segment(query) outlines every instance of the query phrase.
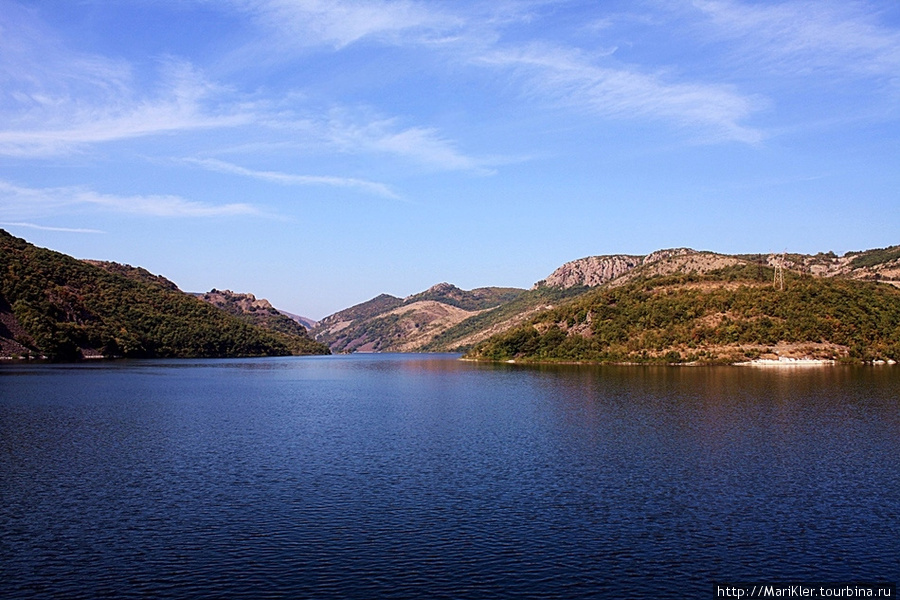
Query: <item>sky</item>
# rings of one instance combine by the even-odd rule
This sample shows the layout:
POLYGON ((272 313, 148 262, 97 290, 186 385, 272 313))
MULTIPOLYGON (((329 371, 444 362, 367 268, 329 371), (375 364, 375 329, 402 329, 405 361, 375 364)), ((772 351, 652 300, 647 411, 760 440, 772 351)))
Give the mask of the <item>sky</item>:
POLYGON ((600 254, 647 254, 661 248, 684 247, 728 253, 853 251, 900 244, 900 5, 894 0, 628 0, 554 1, 380 0, 0 0, 0 227, 30 242, 81 258, 107 260, 144 267, 195 293, 217 288, 252 293, 284 310, 317 319, 385 292, 403 298, 446 280, 464 289, 488 286, 529 287, 569 260, 600 254))

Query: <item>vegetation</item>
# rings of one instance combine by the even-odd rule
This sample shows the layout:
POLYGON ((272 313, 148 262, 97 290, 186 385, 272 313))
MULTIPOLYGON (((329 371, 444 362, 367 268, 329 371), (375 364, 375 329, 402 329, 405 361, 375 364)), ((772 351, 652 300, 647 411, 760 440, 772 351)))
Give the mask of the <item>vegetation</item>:
MULTIPOLYGON (((351 352, 363 348, 368 351, 395 351, 401 348, 409 348, 410 341, 423 335, 427 337, 435 317, 429 309, 417 303, 434 302, 472 313, 507 305, 526 293, 523 289, 491 287, 467 291, 446 283, 440 283, 421 293, 402 299, 383 294, 369 301, 339 312, 324 319, 313 330, 318 340, 328 344, 334 352, 351 352), (409 310, 396 310, 409 306, 409 310)), ((440 349, 428 344, 423 351, 435 351, 440 349)))
POLYGON ((900 259, 900 246, 892 246, 892 247, 870 250, 858 254, 854 253, 848 253, 848 255, 856 255, 850 262, 851 268, 869 268, 881 264, 900 259))
POLYGON ((494 308, 477 314, 444 331, 421 349, 426 352, 453 351, 468 351, 471 345, 463 343, 466 338, 483 331, 487 330, 519 315, 547 305, 552 304, 584 294, 590 288, 582 287, 559 288, 553 287, 539 287, 533 290, 521 291, 513 299, 494 308))
POLYGON ((786 274, 786 289, 777 291, 771 284, 772 270, 751 264, 723 269, 704 275, 680 274, 637 280, 622 286, 600 288, 535 317, 527 323, 473 347, 468 356, 475 359, 533 361, 652 362, 734 362, 762 356, 777 344, 807 345, 805 352, 811 356, 857 362, 878 359, 900 359, 900 289, 868 282, 786 274))
POLYGON ((411 296, 405 300, 402 304, 411 304, 415 302, 429 300, 439 302, 468 311, 479 311, 489 309, 512 302, 526 291, 522 289, 494 287, 480 288, 466 291, 450 284, 443 283, 436 285, 422 293, 411 296))
POLYGON ((287 335, 292 339, 292 351, 296 354, 320 354, 324 352, 323 344, 316 342, 309 337, 306 329, 303 325, 274 308, 266 301, 257 301, 252 294, 238 294, 228 291, 220 291, 215 289, 208 293, 196 295, 197 297, 229 313, 250 324, 272 331, 287 335))
POLYGON ((31 338, 19 340, 37 356, 45 356, 53 360, 76 360, 88 354, 128 357, 217 357, 283 355, 295 353, 328 353, 327 348, 305 337, 264 330, 159 282, 141 281, 139 277, 129 277, 49 250, 38 248, 0 229, 0 297, 8 302, 16 319, 31 338))
POLYGON ((144 283, 155 284, 172 291, 180 291, 177 285, 173 282, 162 276, 153 274, 141 267, 134 267, 130 265, 107 261, 98 261, 89 260, 83 261, 102 268, 110 272, 144 283))

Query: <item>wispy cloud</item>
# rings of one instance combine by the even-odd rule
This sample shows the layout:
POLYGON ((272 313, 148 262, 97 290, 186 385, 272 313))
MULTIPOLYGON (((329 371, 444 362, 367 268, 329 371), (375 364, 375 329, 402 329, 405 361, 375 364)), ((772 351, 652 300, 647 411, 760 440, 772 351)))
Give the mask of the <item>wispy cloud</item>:
POLYGON ((403 128, 399 123, 399 119, 392 118, 361 121, 347 115, 346 111, 334 111, 327 123, 321 124, 321 133, 331 144, 345 152, 371 152, 392 155, 416 162, 429 168, 444 171, 470 171, 484 175, 493 173, 494 159, 470 156, 460 151, 455 142, 446 138, 436 128, 412 127, 403 128))
POLYGON ((238 165, 215 159, 200 159, 186 158, 185 162, 216 172, 233 174, 284 185, 296 185, 300 186, 315 185, 354 188, 370 193, 398 200, 399 196, 384 184, 355 178, 303 175, 291 174, 274 171, 264 171, 247 169, 238 165))
POLYGON ((259 22, 276 35, 278 44, 299 47, 325 44, 339 49, 366 38, 384 42, 396 43, 402 39, 411 36, 420 42, 442 37, 460 25, 462 20, 425 3, 407 1, 360 0, 234 0, 233 4, 254 15, 259 22))
POLYGON ((76 50, 64 43, 29 11, 8 3, 3 5, 5 14, 0 17, 0 91, 0 155, 24 157, 60 155, 83 149, 86 145, 180 131, 236 126, 252 120, 235 104, 219 103, 223 90, 209 82, 200 71, 186 61, 169 58, 160 59, 154 84, 139 83, 127 62, 76 50))
POLYGON ((0 214, 15 217, 42 215, 63 209, 84 208, 98 208, 120 213, 157 217, 210 217, 248 215, 257 215, 261 212, 250 204, 236 203, 217 205, 187 200, 177 196, 165 195, 143 195, 120 196, 100 193, 81 187, 32 188, 15 185, 7 181, 0 180, 0 214))
POLYGON ((32 95, 28 99, 33 105, 26 111, 20 112, 17 119, 8 119, 9 126, 0 130, 0 154, 11 156, 49 156, 77 151, 86 145, 174 132, 237 126, 248 123, 252 117, 228 108, 219 112, 205 105, 205 101, 214 89, 190 65, 175 62, 167 65, 164 80, 161 85, 163 91, 159 96, 136 99, 132 93, 116 98, 81 97, 77 99, 61 98, 53 101, 32 95))
POLYGON ((776 3, 743 3, 732 0, 694 0, 694 6, 702 12, 714 28, 715 35, 744 41, 741 53, 757 61, 764 60, 766 66, 793 72, 808 73, 825 69, 834 73, 895 76, 900 75, 900 32, 895 28, 888 28, 878 22, 878 11, 863 3, 855 2, 819 0, 812 2, 804 0, 776 3))
POLYGON ((18 227, 46 231, 72 233, 101 234, 99 233, 106 233, 98 229, 83 228, 74 228, 47 226, 25 222, 0 222, 0 226, 9 227, 18 227))
POLYGON ((627 118, 647 118, 671 121, 682 126, 699 127, 712 139, 755 143, 762 139, 761 132, 742 124, 758 107, 761 102, 738 93, 727 86, 701 83, 669 82, 661 75, 623 66, 602 66, 595 64, 581 51, 542 44, 533 44, 527 47, 499 49, 480 57, 483 64, 517 70, 530 94, 572 108, 589 111, 606 117, 627 118))
MULTIPOLYGON (((386 44, 401 44, 426 50, 439 48, 441 59, 467 68, 473 65, 492 67, 501 79, 522 85, 526 97, 579 111, 620 119, 648 118, 701 130, 703 139, 757 143, 763 133, 744 123, 764 102, 725 86, 663 74, 618 62, 609 49, 588 53, 575 46, 536 41, 532 34, 523 39, 515 28, 528 23, 529 13, 541 3, 517 2, 502 3, 492 11, 451 13, 453 4, 436 9, 434 4, 377 0, 349 2, 266 0, 259 2, 237 2, 240 7, 253 13, 269 30, 279 32, 272 42, 289 46, 299 39, 310 45, 331 45, 336 51, 363 39, 386 44)), ((403 156, 444 169, 492 172, 490 161, 466 156, 432 127, 416 127, 395 131, 396 122, 387 119, 358 127, 337 128, 336 140, 347 139, 354 147, 403 156)))

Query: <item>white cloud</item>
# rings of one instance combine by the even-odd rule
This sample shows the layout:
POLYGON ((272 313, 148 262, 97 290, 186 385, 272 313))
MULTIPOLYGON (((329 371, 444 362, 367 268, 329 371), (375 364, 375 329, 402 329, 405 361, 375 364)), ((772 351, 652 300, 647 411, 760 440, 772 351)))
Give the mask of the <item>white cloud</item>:
POLYGON ((572 49, 535 44, 528 47, 494 51, 481 57, 483 64, 517 70, 530 93, 562 105, 592 112, 608 117, 661 119, 704 130, 714 139, 756 143, 763 137, 759 131, 741 124, 757 109, 760 102, 739 94, 729 87, 702 83, 673 83, 665 81, 663 76, 621 66, 614 67, 594 65, 583 53, 572 49))
POLYGON ((446 138, 436 128, 414 127, 401 127, 397 118, 374 118, 369 115, 355 115, 350 110, 332 110, 327 121, 306 122, 305 126, 324 141, 343 152, 354 153, 360 152, 393 155, 422 165, 428 168, 443 171, 469 171, 482 175, 493 174, 493 165, 510 162, 510 159, 484 158, 471 156, 460 151, 455 142, 446 138))
POLYGON ((764 60, 766 66, 785 71, 807 73, 823 69, 836 73, 896 76, 900 73, 900 31, 883 26, 877 20, 878 11, 865 3, 840 1, 791 1, 774 4, 766 3, 742 3, 731 0, 694 0, 694 4, 708 19, 719 37, 743 40, 742 53, 755 61, 764 60))
POLYGON ((19 111, 18 118, 6 120, 13 126, 0 129, 0 154, 11 156, 49 156, 77 151, 85 145, 173 132, 237 126, 250 122, 251 116, 228 108, 220 112, 207 105, 207 99, 216 88, 203 80, 202 76, 186 63, 171 62, 166 65, 164 79, 161 85, 163 92, 156 97, 136 98, 134 93, 120 90, 121 94, 111 97, 106 95, 72 98, 60 96, 53 100, 39 99, 33 94, 29 97, 33 105, 25 111, 19 111))
POLYGON ((52 214, 64 209, 90 208, 90 207, 106 209, 114 212, 157 217, 211 217, 261 214, 255 207, 242 203, 236 203, 217 205, 187 200, 177 196, 167 195, 143 195, 122 196, 103 194, 81 187, 30 188, 15 185, 7 181, 0 180, 0 215, 9 218, 30 218, 52 214))
POLYGON ((17 109, 37 109, 70 103, 83 94, 113 98, 126 94, 132 83, 132 72, 127 63, 92 54, 81 53, 64 45, 31 11, 6 1, 0 12, 0 83, 8 92, 0 95, 0 108, 11 104, 17 109))
POLYGON ((100 230, 85 228, 74 228, 47 226, 32 223, 22 222, 0 222, 0 226, 9 227, 17 227, 26 228, 44 231, 62 232, 69 233, 86 233, 91 234, 106 233, 100 230))
POLYGON ((400 198, 389 187, 381 183, 354 178, 289 174, 275 171, 262 171, 249 169, 230 163, 215 159, 185 159, 185 162, 213 171, 238 175, 285 185, 321 185, 339 187, 357 188, 366 192, 394 199, 400 198))
POLYGON ((368 37, 395 43, 403 36, 413 35, 420 41, 443 35, 461 24, 460 19, 434 9, 433 5, 402 0, 396 1, 372 0, 234 0, 236 5, 256 16, 258 21, 277 35, 279 43, 294 46, 330 45, 337 48, 341 48, 368 37))
POLYGON ((208 82, 201 72, 185 61, 170 58, 159 60, 156 84, 140 85, 127 62, 76 50, 67 46, 29 11, 5 2, 0 20, 0 155, 27 157, 60 155, 83 149, 86 145, 179 131, 236 126, 249 122, 252 117, 233 106, 216 104, 225 91, 208 82))
MULTIPOLYGON (((441 57, 459 65, 491 66, 503 78, 523 74, 519 81, 528 95, 579 110, 619 119, 650 118, 702 130, 705 139, 758 143, 763 134, 743 122, 760 107, 759 99, 745 96, 726 86, 683 80, 671 82, 660 75, 628 65, 617 64, 609 49, 588 56, 575 47, 534 42, 502 43, 505 35, 515 40, 518 26, 529 22, 530 3, 506 3, 492 9, 466 6, 467 16, 453 15, 425 4, 376 0, 349 2, 267 0, 259 2, 238 2, 246 10, 251 10, 270 30, 281 32, 271 41, 287 48, 298 44, 327 45, 340 49, 363 38, 386 44, 404 43, 424 50, 440 39, 441 57), (593 63, 600 58, 606 67, 593 63)), ((333 129, 336 142, 348 141, 347 145, 411 158, 419 162, 444 169, 490 172, 490 161, 466 156, 432 127, 414 127, 397 131, 395 121, 386 120, 355 127, 344 123, 333 129)))

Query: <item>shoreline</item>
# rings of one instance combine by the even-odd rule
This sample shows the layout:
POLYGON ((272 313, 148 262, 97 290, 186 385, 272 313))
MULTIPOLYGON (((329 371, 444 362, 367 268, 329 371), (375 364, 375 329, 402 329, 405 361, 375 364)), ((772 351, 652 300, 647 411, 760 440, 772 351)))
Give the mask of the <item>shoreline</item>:
POLYGON ((835 365, 837 361, 833 359, 794 358, 787 357, 780 357, 776 359, 756 359, 749 361, 738 362, 733 364, 737 366, 774 367, 809 367, 828 366, 835 365))
POLYGON ((732 366, 771 367, 777 368, 858 365, 872 366, 897 365, 897 361, 889 360, 861 361, 857 363, 828 359, 799 358, 781 357, 777 359, 754 359, 749 361, 731 362, 659 362, 571 361, 559 361, 547 360, 541 361, 509 359, 505 360, 497 360, 473 358, 462 356, 458 360, 466 362, 482 363, 526 365, 602 365, 625 366, 664 366, 687 367, 732 366))

